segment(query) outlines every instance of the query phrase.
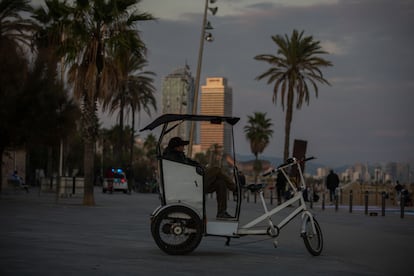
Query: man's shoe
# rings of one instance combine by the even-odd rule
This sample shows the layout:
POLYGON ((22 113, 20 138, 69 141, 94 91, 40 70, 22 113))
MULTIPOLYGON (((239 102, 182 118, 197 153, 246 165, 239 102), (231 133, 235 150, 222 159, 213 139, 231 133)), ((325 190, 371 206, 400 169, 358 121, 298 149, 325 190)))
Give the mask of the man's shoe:
POLYGON ((217 219, 232 219, 236 218, 232 216, 225 211, 217 214, 217 219))

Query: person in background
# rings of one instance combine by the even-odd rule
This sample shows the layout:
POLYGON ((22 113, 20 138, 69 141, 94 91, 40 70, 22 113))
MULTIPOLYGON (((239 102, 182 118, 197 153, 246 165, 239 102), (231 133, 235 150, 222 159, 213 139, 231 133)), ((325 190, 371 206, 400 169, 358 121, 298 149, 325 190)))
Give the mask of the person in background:
POLYGON ((286 186, 287 180, 282 171, 280 169, 277 174, 276 183, 276 187, 277 199, 278 205, 282 204, 282 198, 285 199, 286 186))
POLYGON ((18 183, 18 184, 21 188, 26 190, 26 192, 29 192, 27 185, 25 185, 23 178, 19 175, 17 170, 15 170, 12 175, 10 179, 15 182, 18 183))
POLYGON ((396 191, 397 205, 400 205, 401 199, 401 194, 403 193, 401 193, 403 189, 403 187, 397 179, 395 189, 396 191))
POLYGON ((329 191, 330 201, 332 204, 335 199, 336 191, 336 189, 339 185, 339 178, 337 174, 332 170, 330 170, 330 172, 327 177, 326 180, 326 186, 329 191))

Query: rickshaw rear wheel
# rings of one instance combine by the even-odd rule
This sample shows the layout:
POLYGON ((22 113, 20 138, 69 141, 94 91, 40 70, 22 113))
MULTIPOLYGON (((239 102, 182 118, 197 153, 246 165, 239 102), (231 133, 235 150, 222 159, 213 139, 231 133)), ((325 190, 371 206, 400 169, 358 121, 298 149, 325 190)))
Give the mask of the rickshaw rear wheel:
POLYGON ((202 221, 196 212, 189 208, 184 206, 175 205, 166 208, 158 213, 151 221, 151 232, 155 242, 160 249, 170 255, 184 255, 190 253, 197 248, 201 241, 202 237, 202 221))

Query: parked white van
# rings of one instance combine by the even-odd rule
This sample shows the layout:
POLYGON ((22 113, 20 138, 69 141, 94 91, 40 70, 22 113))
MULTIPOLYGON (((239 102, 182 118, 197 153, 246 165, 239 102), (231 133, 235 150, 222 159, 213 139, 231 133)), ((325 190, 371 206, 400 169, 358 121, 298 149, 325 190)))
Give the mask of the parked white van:
POLYGON ((114 191, 122 191, 127 194, 128 188, 128 184, 127 179, 125 173, 122 169, 118 168, 119 169, 112 169, 113 175, 113 177, 108 177, 104 178, 103 185, 103 193, 106 193, 107 191, 111 193, 114 191))

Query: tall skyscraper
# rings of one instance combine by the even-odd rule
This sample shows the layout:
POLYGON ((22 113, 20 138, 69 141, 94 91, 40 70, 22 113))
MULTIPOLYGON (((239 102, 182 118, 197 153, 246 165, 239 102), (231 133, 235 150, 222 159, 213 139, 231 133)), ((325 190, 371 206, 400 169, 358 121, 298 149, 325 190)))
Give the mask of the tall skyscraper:
MULTIPOLYGON (((191 114, 192 110, 194 95, 194 79, 191 75, 189 66, 187 64, 183 67, 177 69, 173 72, 165 77, 162 83, 162 113, 164 114, 168 113, 181 114, 191 114)), ((167 134, 165 141, 168 141, 171 137, 178 136, 182 137, 184 140, 189 138, 190 122, 184 122, 167 134)))
MULTIPOLYGON (((206 79, 206 85, 201 87, 201 91, 200 114, 206 115, 232 116, 232 88, 227 85, 227 79, 222 77, 212 77, 206 79)), ((231 154, 231 128, 228 124, 214 125, 207 122, 202 122, 200 125, 200 142, 202 151, 207 151, 212 145, 216 144, 223 147, 223 152, 231 154)))

